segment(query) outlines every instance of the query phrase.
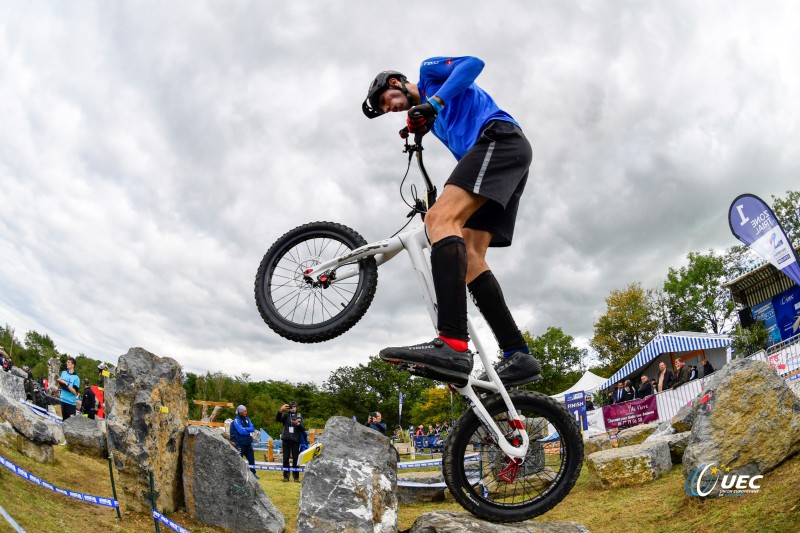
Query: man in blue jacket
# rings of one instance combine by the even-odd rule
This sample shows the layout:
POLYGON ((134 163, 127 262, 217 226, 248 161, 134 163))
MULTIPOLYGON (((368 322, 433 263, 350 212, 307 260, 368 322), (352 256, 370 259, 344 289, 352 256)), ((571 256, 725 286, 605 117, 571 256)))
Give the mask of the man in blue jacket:
POLYGON ((532 356, 506 304, 502 291, 485 258, 489 246, 509 246, 512 240, 519 201, 525 186, 532 157, 531 147, 515 119, 496 104, 490 95, 474 83, 485 63, 476 57, 433 57, 422 62, 418 84, 411 83, 398 71, 383 71, 373 81, 361 109, 369 119, 391 112, 408 112, 407 127, 411 134, 423 135, 430 131, 450 150, 458 161, 435 205, 427 212, 424 223, 431 246, 432 272, 438 307, 438 337, 432 341, 412 346, 386 348, 380 352, 381 358, 391 363, 406 363, 418 375, 464 386, 473 366, 472 354, 468 349, 467 310, 466 294, 467 288, 496 337, 505 358, 494 368, 505 385, 518 385, 539 379, 540 363, 532 356))
POLYGON ((239 405, 236 411, 237 415, 230 425, 230 437, 240 454, 247 459, 251 471, 257 480, 259 478, 255 470, 254 455, 254 451, 252 445, 252 438, 251 434, 256 430, 252 422, 247 416, 247 408, 243 405, 239 405))

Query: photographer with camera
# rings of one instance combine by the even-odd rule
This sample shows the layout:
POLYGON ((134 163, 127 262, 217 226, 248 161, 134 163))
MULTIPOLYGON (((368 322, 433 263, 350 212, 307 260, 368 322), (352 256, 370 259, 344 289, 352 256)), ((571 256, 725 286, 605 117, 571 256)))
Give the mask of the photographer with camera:
MULTIPOLYGON (((292 467, 296 469, 300 450, 301 434, 305 432, 302 416, 297 412, 297 404, 294 400, 289 403, 282 405, 276 416, 276 421, 281 422, 284 427, 281 437, 282 444, 284 476, 283 482, 289 482, 289 458, 292 457, 292 467)), ((299 477, 299 472, 295 469, 292 473, 295 482, 300 482, 299 477)))
POLYGON ((368 419, 364 426, 366 426, 377 431, 384 435, 387 429, 387 425, 382 422, 382 416, 380 412, 372 412, 368 414, 368 419))
POLYGON ((76 414, 76 401, 78 397, 80 384, 80 378, 74 373, 75 365, 75 359, 71 356, 66 359, 66 370, 62 371, 60 377, 56 380, 60 389, 60 401, 62 416, 62 421, 76 414))

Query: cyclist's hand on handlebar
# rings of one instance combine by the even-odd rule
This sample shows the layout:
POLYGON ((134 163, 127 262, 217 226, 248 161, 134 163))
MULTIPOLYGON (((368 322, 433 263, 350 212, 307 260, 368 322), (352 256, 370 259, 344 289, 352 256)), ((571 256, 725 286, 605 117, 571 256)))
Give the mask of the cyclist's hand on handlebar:
POLYGON ((408 111, 407 126, 409 132, 422 135, 430 131, 433 127, 434 122, 437 116, 437 111, 430 103, 426 103, 413 107, 408 111))

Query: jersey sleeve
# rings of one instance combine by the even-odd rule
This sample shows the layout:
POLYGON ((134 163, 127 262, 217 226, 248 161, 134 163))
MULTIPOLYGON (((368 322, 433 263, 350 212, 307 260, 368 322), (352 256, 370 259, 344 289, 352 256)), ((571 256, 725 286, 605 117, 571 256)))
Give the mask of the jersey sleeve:
POLYGON ((485 64, 482 60, 476 57, 467 56, 455 58, 439 57, 431 58, 423 61, 420 70, 420 79, 426 78, 432 81, 442 83, 441 87, 437 90, 435 95, 442 99, 446 105, 457 95, 470 86, 477 78, 485 64))

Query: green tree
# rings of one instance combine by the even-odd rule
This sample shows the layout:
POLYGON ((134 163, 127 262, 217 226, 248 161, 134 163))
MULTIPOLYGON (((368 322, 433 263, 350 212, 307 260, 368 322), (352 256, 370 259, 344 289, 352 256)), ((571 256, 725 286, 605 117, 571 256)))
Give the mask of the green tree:
POLYGON ((770 334, 763 321, 757 321, 747 329, 738 324, 731 333, 733 338, 731 346, 734 353, 737 358, 745 357, 751 354, 769 347, 772 341, 770 334))
POLYGON ((730 299, 729 291, 724 287, 726 270, 724 257, 717 255, 712 249, 706 254, 691 252, 687 256, 689 265, 678 269, 670 268, 663 289, 668 301, 669 325, 676 331, 705 331, 718 334, 723 332, 735 308, 734 304, 730 299))
POLYGON ((785 231, 789 240, 795 248, 800 246, 800 191, 787 191, 784 198, 772 196, 773 202, 772 209, 777 219, 785 231))
POLYGON ((559 328, 550 326, 542 336, 531 336, 529 332, 524 332, 523 336, 531 351, 537 358, 542 365, 541 379, 531 384, 528 388, 550 395, 559 393, 573 385, 582 376, 586 351, 574 346, 574 338, 566 334, 559 328))
POLYGON ((615 371, 619 369, 658 333, 658 324, 652 307, 650 291, 645 291, 639 283, 631 283, 625 290, 613 290, 606 300, 607 310, 594 325, 594 335, 589 344, 597 353, 602 367, 615 371))
MULTIPOLYGON (((442 422, 451 421, 451 393, 449 389, 445 387, 432 387, 421 392, 419 399, 408 412, 406 419, 409 423, 415 426, 423 424, 427 432, 427 425, 433 425, 437 422, 444 423, 442 422)), ((465 409, 466 405, 460 395, 453 395, 452 418, 458 419, 465 409)))

